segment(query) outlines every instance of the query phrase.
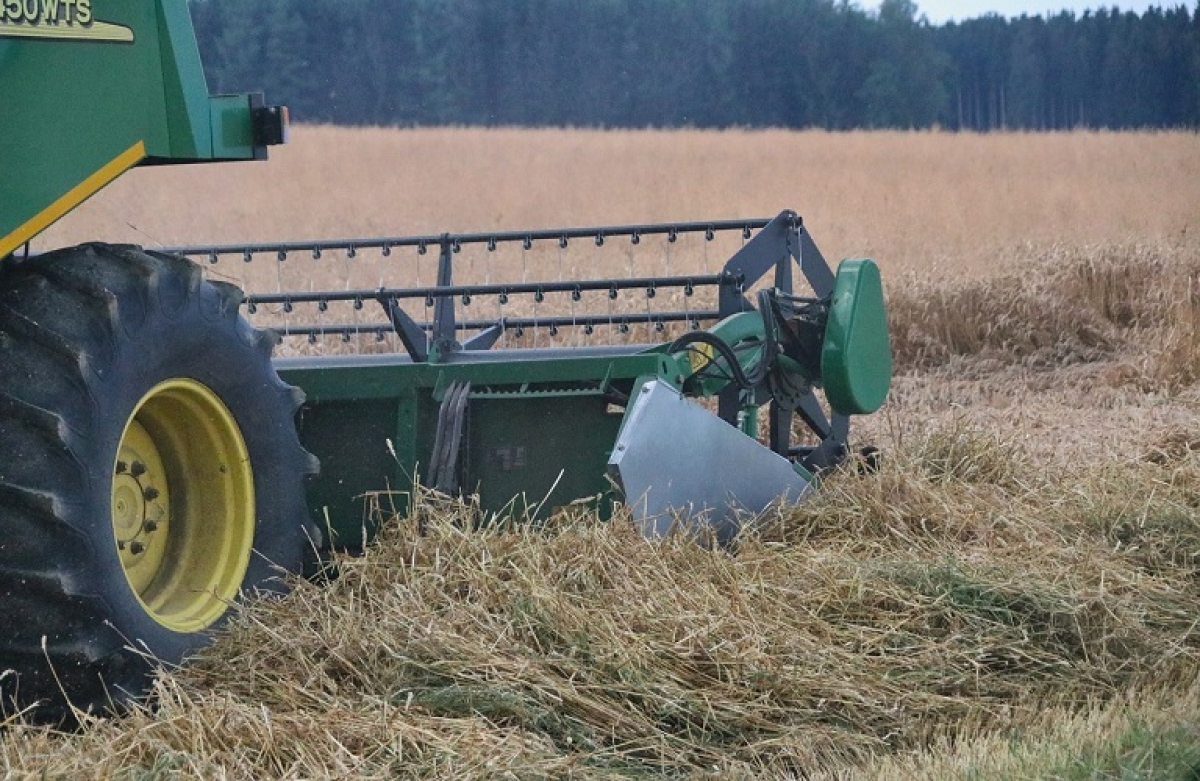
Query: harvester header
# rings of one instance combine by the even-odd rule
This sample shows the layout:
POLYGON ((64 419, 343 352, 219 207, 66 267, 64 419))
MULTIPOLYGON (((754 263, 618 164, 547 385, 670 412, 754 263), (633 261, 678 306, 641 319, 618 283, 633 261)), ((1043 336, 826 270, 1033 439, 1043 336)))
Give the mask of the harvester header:
POLYGON ((418 481, 473 496, 483 512, 550 510, 587 498, 606 516, 621 502, 650 534, 662 534, 683 515, 694 528, 707 524, 725 541, 774 500, 806 493, 815 476, 846 457, 849 415, 874 412, 887 396, 891 365, 879 271, 871 260, 846 261, 834 274, 796 213, 787 210, 774 218, 237 245, 174 247, 168 251, 195 259, 228 279, 250 264, 276 264, 272 279, 296 279, 297 287, 247 295, 247 316, 284 336, 284 351, 300 355, 275 359, 281 375, 304 390, 308 399, 299 419, 302 438, 324 467, 310 487, 311 511, 339 545, 358 546, 372 495, 381 485, 409 486, 418 481), (305 291, 303 282, 352 265, 392 280, 392 284, 305 291), (663 267, 682 253, 702 261, 685 269, 663 267), (624 268, 624 276, 585 276, 579 269, 624 268), (714 247, 736 248, 720 267, 708 258, 714 247), (666 397, 680 401, 670 417, 661 412, 666 397), (758 444, 761 409, 769 443, 758 444), (714 410, 683 400, 713 398, 714 410))

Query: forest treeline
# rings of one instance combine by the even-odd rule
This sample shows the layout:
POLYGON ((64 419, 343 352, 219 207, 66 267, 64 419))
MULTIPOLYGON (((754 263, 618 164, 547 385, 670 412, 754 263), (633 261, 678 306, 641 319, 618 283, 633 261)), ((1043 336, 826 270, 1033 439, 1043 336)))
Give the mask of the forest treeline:
POLYGON ((261 0, 190 0, 210 87, 217 91, 263 90, 272 102, 285 102, 299 121, 345 124, 756 127, 1020 129, 1200 127, 1200 3, 1154 8, 1141 14, 1113 9, 1008 19, 995 15, 938 26, 928 24, 912 0, 884 0, 878 11, 867 12, 846 0, 261 0))

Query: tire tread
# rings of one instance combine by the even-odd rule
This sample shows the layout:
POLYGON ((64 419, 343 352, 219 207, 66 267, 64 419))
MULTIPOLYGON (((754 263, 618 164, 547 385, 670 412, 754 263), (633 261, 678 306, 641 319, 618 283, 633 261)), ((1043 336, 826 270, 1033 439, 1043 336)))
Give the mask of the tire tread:
MULTIPOLYGON (((130 246, 92 243, 0 267, 0 421, 0 541, 0 576, 0 610, 15 628, 0 637, 0 671, 16 671, 0 677, 0 716, 37 704, 36 718, 51 721, 67 719, 76 707, 84 713, 117 709, 146 691, 153 667, 147 655, 131 648, 138 643, 120 628, 121 617, 103 594, 101 557, 104 533, 112 534, 106 509, 100 522, 81 510, 83 485, 99 467, 81 457, 101 425, 97 393, 161 337, 162 326, 233 328, 232 336, 265 362, 261 383, 270 387, 276 410, 264 436, 272 448, 272 468, 296 485, 300 517, 295 518, 294 540, 277 543, 277 564, 299 571, 305 542, 302 482, 317 467, 290 424, 296 409, 295 391, 276 376, 268 361, 277 339, 273 333, 250 326, 238 313, 243 296, 233 285, 206 282, 199 267, 187 260, 130 246), (27 464, 14 449, 38 452, 27 464)), ((281 586, 259 574, 264 589, 278 591, 281 586)), ((205 637, 195 637, 190 646, 203 644, 205 637)))

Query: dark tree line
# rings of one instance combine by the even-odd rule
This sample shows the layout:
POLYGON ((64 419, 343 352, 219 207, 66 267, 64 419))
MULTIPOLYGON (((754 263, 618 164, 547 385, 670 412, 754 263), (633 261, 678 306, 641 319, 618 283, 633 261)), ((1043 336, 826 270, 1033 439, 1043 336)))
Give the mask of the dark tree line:
POLYGON ((1078 127, 1133 128, 1200 127, 1200 2, 1137 13, 1109 10, 1007 19, 995 15, 936 27, 927 23, 912 0, 885 0, 877 13, 866 13, 848 0, 258 0, 192 0, 191 8, 211 88, 220 91, 264 90, 272 101, 286 102, 298 120, 344 124, 649 126, 901 127, 1056 129, 1078 127))

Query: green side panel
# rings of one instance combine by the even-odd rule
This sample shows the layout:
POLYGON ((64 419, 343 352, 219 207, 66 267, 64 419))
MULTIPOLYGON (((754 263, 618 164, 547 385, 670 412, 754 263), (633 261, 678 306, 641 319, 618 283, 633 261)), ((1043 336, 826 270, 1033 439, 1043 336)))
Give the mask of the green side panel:
MULTIPOLYGON (((388 449, 388 442, 396 443, 397 430, 402 420, 400 399, 341 401, 309 406, 301 412, 300 427, 305 444, 321 460, 321 475, 308 485, 307 496, 312 520, 321 528, 331 533, 331 541, 340 547, 356 550, 375 536, 380 519, 372 510, 373 501, 388 507, 393 500, 403 510, 414 482, 411 470, 415 459, 394 457, 388 449), (380 495, 386 491, 395 491, 391 496, 380 495)), ((406 442, 414 442, 415 431, 410 430, 406 442)))
POLYGON ((562 506, 581 500, 600 507, 609 498, 610 486, 605 476, 607 460, 619 429, 623 411, 611 412, 601 396, 567 396, 534 398, 484 399, 472 403, 469 425, 468 492, 478 492, 481 508, 495 510, 514 502, 513 511, 521 515, 541 507, 538 517, 543 517, 562 506))
POLYGON ((19 4, 0 1, 0 188, 0 257, 24 243, 135 163, 252 158, 250 95, 209 100, 186 0, 94 0, 69 3, 31 0, 19 4))
POLYGON ((328 359, 289 359, 276 362, 282 379, 303 389, 307 399, 298 420, 302 444, 321 460, 321 473, 307 487, 311 518, 320 526, 332 530, 334 544, 354 551, 375 535, 380 518, 371 514, 373 498, 390 511, 405 512, 413 483, 427 473, 443 391, 454 381, 470 381, 471 388, 462 454, 464 491, 477 495, 482 512, 522 514, 540 508, 536 517, 545 517, 557 508, 583 499, 607 512, 612 505, 605 465, 621 423, 623 408, 611 406, 605 393, 628 396, 636 379, 644 375, 678 376, 678 361, 660 352, 597 357, 571 356, 525 360, 518 350, 507 360, 439 364, 328 359))
POLYGON ((844 260, 838 268, 821 356, 822 377, 827 398, 834 411, 844 414, 867 414, 875 411, 885 402, 890 386, 892 371, 892 358, 880 272, 876 264, 868 259, 844 260))
MULTIPOLYGON (((600 397, 514 397, 472 399, 464 441, 464 490, 476 496, 483 512, 544 517, 559 507, 587 498, 600 507, 611 491, 604 469, 621 420, 600 397)), ((339 547, 357 551, 377 533, 382 514, 406 511, 412 486, 425 474, 434 439, 439 405, 428 388, 393 399, 328 402, 308 406, 301 415, 300 430, 304 445, 321 460, 321 473, 306 489, 312 520, 331 533, 331 541, 339 547)))

